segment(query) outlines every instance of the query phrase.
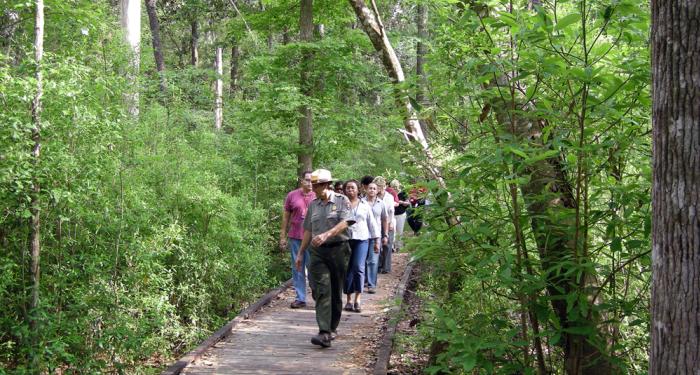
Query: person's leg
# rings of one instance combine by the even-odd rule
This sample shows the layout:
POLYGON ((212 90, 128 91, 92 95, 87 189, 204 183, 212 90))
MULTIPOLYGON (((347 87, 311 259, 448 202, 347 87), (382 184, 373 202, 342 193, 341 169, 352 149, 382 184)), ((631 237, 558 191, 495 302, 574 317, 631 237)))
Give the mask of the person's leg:
POLYGON ((334 248, 323 250, 328 250, 328 257, 326 263, 330 271, 330 279, 331 299, 330 304, 331 310, 330 315, 330 331, 335 331, 339 324, 343 307, 343 301, 342 301, 344 277, 346 272, 350 251, 349 246, 346 242, 341 245, 334 248))
POLYGON ((356 261, 357 249, 359 245, 360 241, 356 240, 349 240, 348 243, 351 251, 350 256, 347 267, 347 271, 345 275, 344 284, 343 290, 345 294, 352 294, 355 290, 354 279, 354 275, 357 271, 356 261))
POLYGON ((304 263, 301 271, 297 271, 295 265, 297 254, 302 240, 289 238, 288 243, 291 255, 291 264, 293 285, 296 295, 295 302, 306 302, 306 268, 308 260, 308 251, 305 252, 304 257, 304 263))
POLYGON ((331 299, 332 295, 331 271, 324 256, 324 252, 329 249, 321 249, 309 248, 310 252, 308 270, 310 283, 312 287, 312 293, 315 303, 316 318, 320 333, 321 332, 331 333, 331 329, 332 303, 331 299))
POLYGON ((388 243, 384 252, 384 257, 380 260, 380 265, 382 269, 382 273, 390 273, 391 271, 392 251, 393 245, 394 231, 389 231, 388 236, 388 243))
POLYGON ((404 214, 398 215, 396 217, 396 223, 395 244, 395 248, 397 251, 403 248, 403 235, 406 219, 406 213, 402 213, 404 214))
POLYGON ((374 240, 370 240, 367 259, 366 263, 368 288, 375 289, 377 286, 377 279, 378 267, 379 253, 374 253, 374 240))
MULTIPOLYGON (((352 266, 352 281, 351 288, 349 288, 349 292, 361 293, 363 291, 365 278, 365 271, 363 266, 366 264, 369 240, 363 240, 356 243, 353 250, 351 262, 352 266)), ((351 274, 350 269, 347 274, 351 274)))

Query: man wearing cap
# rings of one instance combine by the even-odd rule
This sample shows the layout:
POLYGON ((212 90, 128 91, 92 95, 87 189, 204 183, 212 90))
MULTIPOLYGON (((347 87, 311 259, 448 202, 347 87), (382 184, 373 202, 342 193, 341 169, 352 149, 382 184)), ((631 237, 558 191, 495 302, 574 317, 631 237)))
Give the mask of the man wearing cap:
POLYGON ((316 196, 312 190, 311 179, 311 171, 304 171, 300 176, 299 182, 300 188, 294 190, 289 193, 285 199, 281 225, 279 245, 281 250, 285 251, 288 247, 291 254, 291 262, 293 286, 296 293, 295 301, 291 304, 290 308, 301 308, 306 306, 306 281, 305 268, 308 263, 308 255, 304 256, 302 271, 296 271, 296 256, 303 237, 303 222, 307 212, 307 208, 309 204, 316 196))
POLYGON ((350 251, 348 243, 349 237, 347 229, 354 221, 348 198, 341 194, 335 193, 331 187, 332 179, 330 171, 323 169, 318 169, 311 174, 312 189, 317 197, 309 205, 303 224, 304 232, 302 242, 296 258, 296 270, 301 270, 304 253, 310 243, 308 268, 309 280, 316 306, 316 318, 319 329, 319 334, 311 338, 311 342, 322 347, 330 347, 333 336, 340 321, 343 305, 343 284, 350 251))

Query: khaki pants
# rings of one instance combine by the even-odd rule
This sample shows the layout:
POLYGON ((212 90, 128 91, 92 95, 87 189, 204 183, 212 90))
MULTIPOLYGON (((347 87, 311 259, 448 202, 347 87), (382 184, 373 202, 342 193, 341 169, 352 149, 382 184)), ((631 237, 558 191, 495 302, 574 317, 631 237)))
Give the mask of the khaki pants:
POLYGON ((313 298, 315 302, 316 318, 320 333, 335 331, 340 321, 343 305, 343 284, 349 257, 350 251, 347 241, 334 246, 314 248, 310 247, 309 251, 308 276, 313 298))

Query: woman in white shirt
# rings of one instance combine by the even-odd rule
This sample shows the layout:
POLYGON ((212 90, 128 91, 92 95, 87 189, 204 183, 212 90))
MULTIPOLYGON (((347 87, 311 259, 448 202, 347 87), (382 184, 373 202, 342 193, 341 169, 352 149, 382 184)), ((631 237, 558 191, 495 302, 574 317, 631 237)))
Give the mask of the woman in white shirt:
MULTIPOLYGON (((381 233, 377 231, 377 225, 371 208, 367 203, 358 197, 359 191, 359 183, 355 180, 350 180, 345 183, 345 195, 349 198, 350 202, 352 216, 354 217, 355 223, 348 228, 350 238, 349 243, 352 251, 347 270, 344 286, 344 291, 347 296, 347 300, 344 310, 348 311, 361 312, 361 296, 365 281, 365 267, 368 251, 369 240, 379 238, 381 233), (351 301, 354 293, 354 302, 351 301)), ((374 251, 378 251, 379 241, 374 241, 375 245, 374 251)))
POLYGON ((370 251, 368 251, 366 266, 366 276, 368 287, 367 293, 371 294, 375 293, 376 288, 378 284, 378 272, 380 249, 388 244, 388 215, 383 200, 377 197, 378 191, 377 185, 372 182, 367 185, 366 191, 367 195, 365 200, 372 210, 377 225, 375 231, 381 234, 381 239, 370 239, 369 243, 370 251))

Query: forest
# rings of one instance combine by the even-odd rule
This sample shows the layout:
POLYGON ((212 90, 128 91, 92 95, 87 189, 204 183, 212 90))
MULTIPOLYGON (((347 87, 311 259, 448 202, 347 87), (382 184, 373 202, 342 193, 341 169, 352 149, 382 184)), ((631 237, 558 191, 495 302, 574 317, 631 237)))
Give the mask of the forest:
POLYGON ((700 143, 700 4, 691 0, 214 0, 2 0, 0 8, 0 325, 0 374, 156 373, 203 340, 260 295, 289 278, 289 260, 276 247, 284 195, 296 187, 298 172, 324 167, 343 180, 379 174, 429 189, 432 203, 421 210, 427 228, 405 246, 423 270, 418 293, 423 302, 418 333, 407 340, 430 351, 426 374, 690 374, 700 371, 700 143))

